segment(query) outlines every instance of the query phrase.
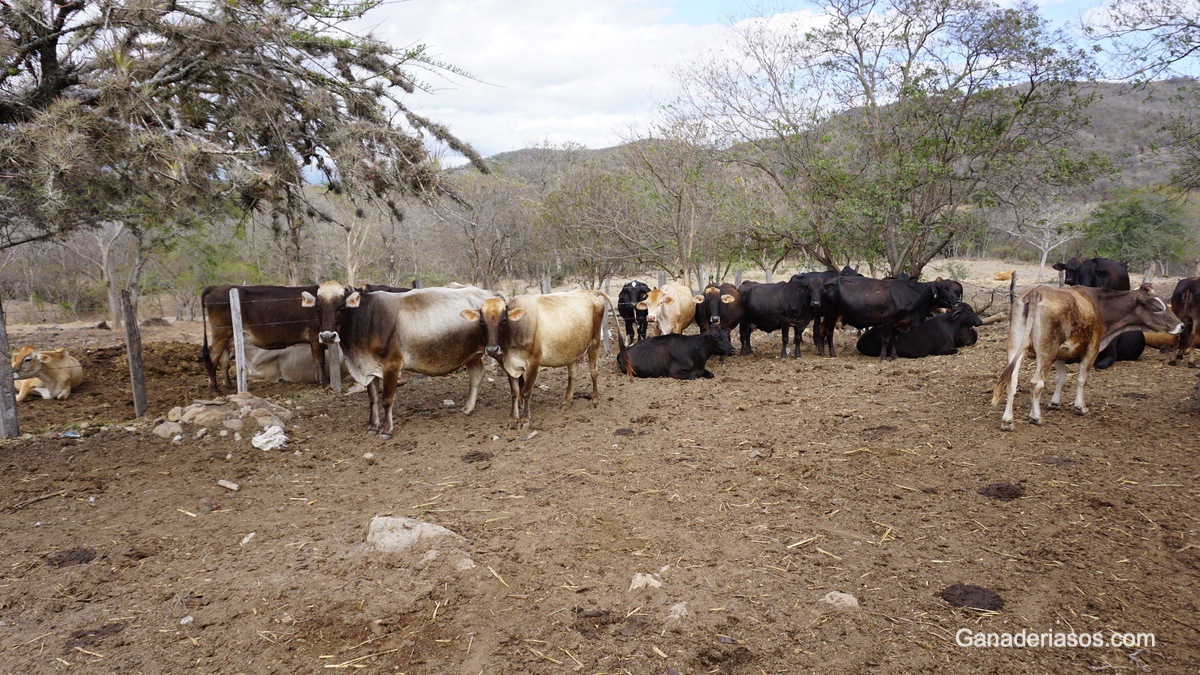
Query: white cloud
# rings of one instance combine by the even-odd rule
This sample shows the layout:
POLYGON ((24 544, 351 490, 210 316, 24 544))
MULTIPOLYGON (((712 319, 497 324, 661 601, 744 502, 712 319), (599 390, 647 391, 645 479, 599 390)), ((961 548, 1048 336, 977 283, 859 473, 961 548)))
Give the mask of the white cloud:
POLYGON ((725 28, 718 23, 695 25, 672 23, 669 0, 508 0, 416 0, 385 5, 372 16, 374 34, 394 45, 426 44, 432 56, 471 73, 477 81, 425 72, 424 81, 436 91, 409 99, 416 111, 446 126, 485 156, 546 141, 581 143, 592 148, 618 144, 629 129, 641 129, 659 101, 669 99, 678 88, 672 72, 697 54, 702 46, 720 40, 725 28))

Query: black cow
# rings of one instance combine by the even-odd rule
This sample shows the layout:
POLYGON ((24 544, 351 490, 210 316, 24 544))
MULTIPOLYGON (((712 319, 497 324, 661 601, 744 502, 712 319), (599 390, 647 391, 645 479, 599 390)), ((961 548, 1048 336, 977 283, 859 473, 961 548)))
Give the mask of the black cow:
POLYGON ((895 354, 897 327, 912 329, 919 325, 934 307, 952 307, 958 304, 960 299, 951 284, 940 277, 931 282, 919 282, 890 279, 879 280, 865 277, 839 277, 825 283, 820 301, 824 324, 822 328, 830 356, 834 356, 832 333, 835 324, 839 318, 846 324, 862 329, 881 325, 884 348, 880 353, 881 360, 890 358, 895 354))
MULTIPOLYGON (((1055 263, 1052 268, 1064 272, 1064 284, 1126 291, 1131 289, 1128 271, 1128 262, 1097 257, 1084 260, 1073 258, 1064 263, 1055 263)), ((1118 335, 1106 348, 1101 351, 1093 365, 1094 369, 1106 369, 1118 361, 1134 361, 1140 357, 1145 347, 1145 339, 1143 331, 1130 331, 1118 335)), ((1070 359, 1067 363, 1076 363, 1070 359)))
MULTIPOLYGON (((896 354, 903 358, 922 358, 928 356, 956 354, 959 347, 972 345, 978 339, 974 327, 983 323, 968 303, 961 302, 947 312, 926 320, 910 331, 897 333, 896 354)), ((859 352, 868 356, 880 356, 883 340, 881 327, 872 327, 863 333, 856 345, 859 352)))
POLYGON ((630 372, 626 365, 631 366, 633 375, 637 377, 669 377, 686 380, 702 377, 711 378, 715 375, 705 367, 708 359, 715 355, 732 355, 734 350, 728 333, 714 325, 699 335, 670 334, 652 337, 629 346, 625 354, 618 354, 617 363, 622 373, 630 372))
POLYGON ((647 321, 648 309, 637 309, 637 304, 646 300, 650 287, 641 281, 633 280, 624 285, 618 296, 617 311, 624 320, 628 339, 631 344, 635 338, 635 326, 637 339, 645 339, 647 331, 647 321))
MULTIPOLYGON (((728 334, 741 323, 744 316, 743 299, 739 290, 730 283, 715 284, 710 282, 701 293, 693 298, 696 302, 695 320, 701 332, 707 331, 711 325, 715 325, 728 334)), ((724 364, 724 355, 720 355, 719 362, 724 364)))
POLYGON ((368 293, 373 292, 381 292, 404 293, 413 290, 411 287, 401 287, 378 284, 367 284, 360 289, 368 293))
POLYGON ((1168 362, 1173 366, 1184 358, 1186 352, 1188 367, 1195 367, 1194 348, 1200 336, 1200 304, 1200 276, 1181 279, 1174 290, 1170 299, 1171 309, 1183 321, 1183 330, 1176 338, 1176 355, 1168 362))
POLYGON ((803 328, 816 314, 818 296, 812 292, 808 279, 801 275, 794 275, 789 281, 772 283, 744 282, 739 288, 742 298, 743 317, 740 324, 741 355, 752 354, 750 336, 754 328, 769 333, 775 330, 782 330, 781 358, 786 357, 789 329, 796 328, 793 355, 799 358, 802 332, 803 328))

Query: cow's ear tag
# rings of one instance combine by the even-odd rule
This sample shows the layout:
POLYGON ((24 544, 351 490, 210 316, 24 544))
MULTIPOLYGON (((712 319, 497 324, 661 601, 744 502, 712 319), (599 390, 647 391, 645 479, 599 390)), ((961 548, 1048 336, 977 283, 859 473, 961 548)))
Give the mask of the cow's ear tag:
POLYGON ((509 321, 518 321, 525 316, 525 310, 517 308, 519 309, 512 309, 508 310, 507 315, 509 321))
POLYGON ((734 297, 730 295, 726 294, 721 296, 721 302, 725 304, 729 304, 734 302, 734 297))
POLYGON ((312 294, 307 291, 302 291, 302 306, 307 308, 308 307, 314 307, 316 304, 316 298, 312 294))
POLYGON ((704 300, 704 297, 700 295, 696 295, 692 297, 694 298, 693 299, 696 304, 703 304, 704 300))
POLYGON ((346 301, 346 307, 352 308, 356 308, 360 306, 361 298, 360 292, 356 291, 349 296, 346 301))
POLYGON ((465 309, 460 312, 460 316, 464 319, 471 321, 479 321, 480 315, 477 311, 470 309, 465 309))

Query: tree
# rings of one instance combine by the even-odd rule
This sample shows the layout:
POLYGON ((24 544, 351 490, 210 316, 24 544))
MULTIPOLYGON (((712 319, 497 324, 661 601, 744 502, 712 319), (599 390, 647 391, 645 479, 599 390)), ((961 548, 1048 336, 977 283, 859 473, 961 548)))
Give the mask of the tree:
POLYGON ((1091 72, 1088 54, 1070 47, 1066 35, 1051 29, 1030 4, 1005 8, 986 0, 828 0, 813 29, 798 22, 745 21, 735 26, 736 54, 713 57, 684 76, 685 95, 679 106, 704 121, 723 138, 731 159, 758 170, 783 194, 792 213, 789 243, 831 269, 847 259, 884 260, 892 273, 907 272, 915 276, 959 234, 975 224, 971 209, 1031 181, 1059 185, 1087 179, 1091 170, 1088 159, 1072 156, 1072 134, 1085 123, 1082 113, 1088 101, 1075 84, 1091 72))
POLYGON ((425 87, 416 75, 423 70, 463 74, 429 56, 422 45, 400 50, 349 28, 384 0, 232 0, 216 3, 195 0, 145 5, 122 0, 50 2, 46 0, 5 0, 0 3, 0 203, 0 249, 118 221, 133 229, 201 223, 232 206, 266 209, 280 232, 296 233, 313 211, 305 187, 315 180, 392 206, 397 191, 437 189, 438 182, 422 141, 428 136, 462 153, 481 171, 487 168, 475 152, 441 126, 409 110, 403 97, 425 87))
POLYGON ((1088 248, 1098 256, 1144 263, 1155 261, 1161 269, 1166 269, 1166 262, 1182 263, 1194 249, 1196 239, 1195 230, 1197 220, 1194 214, 1189 214, 1179 202, 1156 193, 1137 193, 1119 201, 1105 202, 1093 211, 1086 224, 1086 239, 1088 248))
POLYGON ((1056 249, 1083 236, 1085 211, 1082 205, 1065 200, 1048 198, 1044 201, 1018 205, 1012 208, 1008 217, 1001 217, 997 224, 999 229, 1036 249, 1040 256, 1038 279, 1044 278, 1046 265, 1050 253, 1056 249))

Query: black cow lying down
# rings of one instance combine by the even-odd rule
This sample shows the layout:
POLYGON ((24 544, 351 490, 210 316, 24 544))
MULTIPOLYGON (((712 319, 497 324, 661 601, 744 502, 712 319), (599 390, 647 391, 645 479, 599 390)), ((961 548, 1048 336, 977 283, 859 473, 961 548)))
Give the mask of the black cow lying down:
POLYGON ((639 377, 669 377, 686 380, 702 377, 711 379, 714 374, 705 368, 708 358, 717 355, 732 355, 734 351, 729 334, 714 325, 707 331, 698 335, 670 334, 648 338, 630 346, 627 351, 628 360, 618 353, 617 363, 622 372, 629 372, 626 364, 632 365, 632 375, 639 377))
MULTIPOLYGON (((929 356, 955 354, 958 348, 974 344, 977 339, 977 334, 973 327, 983 324, 969 304, 961 302, 945 313, 935 316, 909 331, 897 331, 896 352, 901 358, 921 358, 929 356)), ((862 334, 857 343, 857 350, 864 355, 878 357, 882 348, 883 338, 881 328, 877 326, 869 329, 862 334)))

